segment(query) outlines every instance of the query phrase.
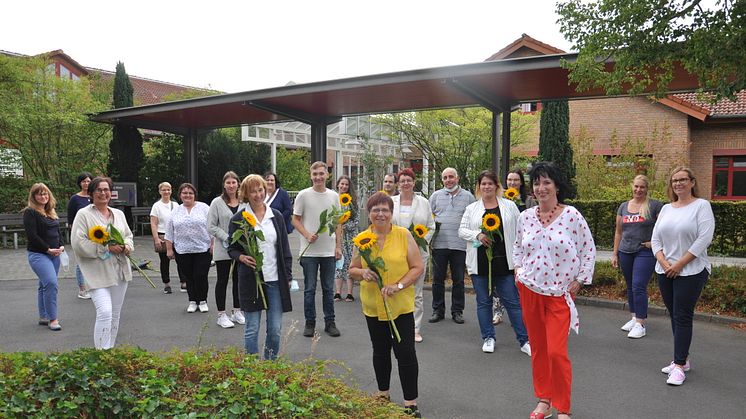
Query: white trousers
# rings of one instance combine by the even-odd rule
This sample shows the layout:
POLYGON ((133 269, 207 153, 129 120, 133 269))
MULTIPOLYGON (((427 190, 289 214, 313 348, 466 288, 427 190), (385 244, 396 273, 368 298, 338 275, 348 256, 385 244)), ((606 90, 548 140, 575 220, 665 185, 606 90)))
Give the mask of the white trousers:
POLYGON ((114 347, 118 331, 121 310, 128 285, 127 281, 121 281, 115 286, 90 290, 91 299, 96 309, 96 319, 94 329, 94 347, 97 349, 109 349, 114 347))
POLYGON ((424 311, 423 304, 424 303, 423 290, 425 276, 427 272, 428 260, 428 253, 421 251, 424 267, 422 274, 418 276, 414 284, 415 293, 414 310, 415 332, 420 333, 421 325, 424 311))

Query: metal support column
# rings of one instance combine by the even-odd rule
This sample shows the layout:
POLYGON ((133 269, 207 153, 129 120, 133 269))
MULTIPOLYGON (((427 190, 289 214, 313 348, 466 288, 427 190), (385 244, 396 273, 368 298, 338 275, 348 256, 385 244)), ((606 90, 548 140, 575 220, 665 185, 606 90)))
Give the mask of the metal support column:
POLYGON ((491 140, 492 144, 491 151, 491 169, 497 174, 499 174, 500 163, 500 153, 501 149, 500 138, 500 127, 499 123, 501 114, 495 110, 491 110, 492 119, 491 130, 491 140))
POLYGON ((196 187, 198 183, 197 150, 197 131, 194 129, 189 129, 183 138, 186 164, 186 173, 188 181, 196 187))
POLYGON ((507 106, 503 108, 502 117, 502 134, 501 138, 502 148, 500 158, 500 166, 497 172, 502 182, 504 182, 510 169, 509 165, 510 163, 510 150, 511 128, 511 111, 509 106, 507 106))
POLYGON ((319 121, 311 124, 311 162, 321 161, 327 163, 327 123, 319 121))

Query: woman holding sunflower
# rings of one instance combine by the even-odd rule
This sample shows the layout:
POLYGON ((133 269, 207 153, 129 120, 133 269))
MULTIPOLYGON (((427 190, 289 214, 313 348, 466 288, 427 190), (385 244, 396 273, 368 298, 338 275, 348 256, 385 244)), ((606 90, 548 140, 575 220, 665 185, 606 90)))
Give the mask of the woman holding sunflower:
POLYGON ((229 256, 237 263, 238 284, 240 305, 246 319, 244 341, 246 353, 258 354, 258 337, 262 309, 267 311, 267 335, 265 340, 264 359, 275 359, 279 354, 282 322, 282 313, 292 311, 289 283, 292 279, 292 260, 287 231, 282 213, 265 203, 266 182, 260 175, 250 174, 241 183, 239 194, 242 203, 248 203, 247 207, 233 216, 229 225, 229 239, 231 243, 228 249, 229 256), (257 242, 261 256, 260 264, 255 257, 250 256, 240 241, 246 241, 239 229, 253 232, 258 237, 257 242), (255 272, 259 264, 259 275, 255 272), (241 236, 236 236, 237 230, 241 236))
MULTIPOLYGON (((435 231, 435 223, 429 203, 427 199, 414 193, 415 175, 412 169, 406 168, 398 172, 400 194, 392 197, 394 205, 392 220, 393 224, 406 228, 420 239, 424 246, 419 246, 419 251, 423 262, 423 266, 427 266, 429 255, 427 245, 430 241, 435 231)), ((426 271, 425 268, 414 284, 415 293, 414 310, 415 332, 415 342, 422 342, 423 338, 420 331, 424 311, 423 306, 423 288, 426 271)))
POLYGON ((119 325, 120 315, 128 285, 132 278, 131 266, 127 257, 134 249, 133 236, 123 212, 108 206, 111 196, 112 180, 107 177, 96 177, 88 184, 88 192, 92 199, 92 204, 78 211, 71 230, 71 240, 83 277, 96 311, 96 319, 94 329, 94 345, 96 349, 109 349, 115 346, 119 325), (124 245, 107 244, 112 227, 121 233, 124 245))
POLYGON ((373 348, 373 364, 380 396, 389 400, 392 347, 398 361, 399 375, 403 391, 405 408, 414 416, 420 417, 417 406, 418 388, 418 363, 416 355, 414 337, 414 284, 424 269, 420 253, 414 239, 407 229, 392 224, 393 201, 385 192, 377 192, 368 199, 366 206, 371 224, 369 229, 359 234, 354 240, 357 248, 350 266, 350 274, 354 279, 362 281, 360 287, 360 298, 373 348), (360 252, 371 250, 368 259, 380 259, 378 267, 372 267, 361 257, 360 252))
POLYGON ((486 353, 494 353, 495 343, 495 330, 492 321, 492 294, 497 294, 506 308, 521 351, 530 356, 531 350, 514 279, 513 263, 512 256, 517 224, 520 212, 513 201, 502 197, 502 187, 495 172, 485 170, 477 176, 477 201, 466 207, 459 229, 459 237, 467 241, 466 266, 476 292, 477 314, 483 344, 482 351, 486 353))
POLYGON ((345 210, 350 212, 350 216, 341 222, 343 231, 342 250, 342 259, 337 261, 337 267, 335 273, 335 288, 334 301, 341 301, 342 283, 346 282, 347 294, 344 301, 350 302, 354 302, 352 278, 349 275, 349 266, 352 259, 353 247, 353 238, 358 234, 359 224, 357 203, 355 199, 354 191, 351 186, 351 179, 344 175, 339 177, 336 184, 337 191, 340 196, 340 206, 345 210), (342 266, 339 268, 340 260, 342 266))

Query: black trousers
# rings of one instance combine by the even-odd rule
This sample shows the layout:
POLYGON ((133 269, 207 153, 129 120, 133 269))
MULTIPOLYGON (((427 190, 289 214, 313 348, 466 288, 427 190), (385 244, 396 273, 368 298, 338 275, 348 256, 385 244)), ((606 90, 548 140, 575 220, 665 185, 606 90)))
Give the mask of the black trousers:
POLYGON ((379 391, 388 391, 390 386, 391 366, 391 352, 392 348, 397 359, 399 375, 403 393, 404 400, 416 400, 418 396, 418 364, 415 347, 414 336, 414 313, 402 314, 394 320, 402 340, 398 343, 392 335, 388 321, 382 321, 375 317, 365 316, 373 348, 373 364, 379 391))
POLYGON ((162 281, 165 285, 170 283, 170 260, 168 257, 166 252, 159 252, 158 254, 160 262, 160 270, 162 281))
POLYGON ((465 305, 465 288, 464 284, 465 270, 465 260, 466 252, 464 251, 445 249, 433 249, 432 255, 433 267, 433 279, 432 288, 433 298, 432 303, 433 313, 437 313, 444 317, 446 311, 445 294, 445 281, 448 267, 450 264, 452 285, 451 300, 451 313, 463 313, 465 305))
POLYGON ((193 301, 198 302, 207 301, 208 289, 208 274, 212 257, 209 251, 208 252, 183 254, 175 253, 175 258, 180 272, 186 281, 187 285, 187 290, 189 301, 193 301))
POLYGON ((238 261, 233 267, 233 271, 229 272, 234 260, 224 260, 216 261, 217 280, 215 288, 215 294, 217 310, 220 311, 225 311, 226 301, 227 287, 229 279, 232 280, 232 286, 233 308, 240 309, 240 305, 238 291, 237 268, 238 261))

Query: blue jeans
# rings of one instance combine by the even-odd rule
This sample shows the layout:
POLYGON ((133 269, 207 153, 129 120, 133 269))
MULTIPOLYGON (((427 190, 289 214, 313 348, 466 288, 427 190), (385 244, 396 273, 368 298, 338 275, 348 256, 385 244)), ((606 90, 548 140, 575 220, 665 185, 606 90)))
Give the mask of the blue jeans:
POLYGON ((658 274, 658 281, 662 298, 671 318, 671 323, 674 339, 674 362, 679 365, 684 365, 688 356, 692 338, 694 309, 709 276, 709 272, 704 268, 700 273, 688 276, 682 276, 672 279, 667 278, 665 274, 658 274))
POLYGON ((80 269, 79 265, 76 265, 76 277, 77 285, 80 287, 84 286, 84 277, 80 269))
MULTIPOLYGON (((267 313, 267 332, 264 349, 264 359, 276 359, 278 355, 279 351, 281 337, 282 315, 283 311, 279 285, 276 281, 274 282, 268 282, 265 288, 268 308, 267 313)), ((243 311, 246 320, 245 329, 245 349, 248 354, 258 354, 258 336, 260 325, 262 310, 251 312, 243 311)))
POLYGON ((39 279, 38 296, 38 307, 40 319, 57 320, 57 311, 58 275, 60 264, 60 258, 37 252, 27 251, 28 262, 30 266, 39 279))
POLYGON ((303 256, 300 261, 304 275, 304 314, 306 321, 315 321, 316 317, 315 296, 317 280, 320 270, 320 279, 322 290, 322 305, 325 322, 331 322, 335 320, 333 296, 334 292, 334 285, 335 265, 336 261, 334 256, 326 257, 309 257, 303 256))
MULTIPOLYGON (((520 346, 523 346, 529 340, 527 331, 524 323, 517 289, 514 280, 514 275, 501 276, 493 275, 492 281, 493 291, 498 296, 505 307, 515 334, 520 346)), ((476 293, 477 311, 477 316, 480 328, 482 339, 491 338, 495 339, 495 330, 492 321, 492 293, 488 292, 488 279, 487 275, 471 275, 473 285, 476 293)))
POLYGON ((628 253, 618 252, 619 265, 621 269, 627 285, 627 292, 629 311, 639 319, 647 319, 648 299, 647 287, 653 273, 656 261, 654 257, 651 249, 644 248, 635 253, 628 253))

